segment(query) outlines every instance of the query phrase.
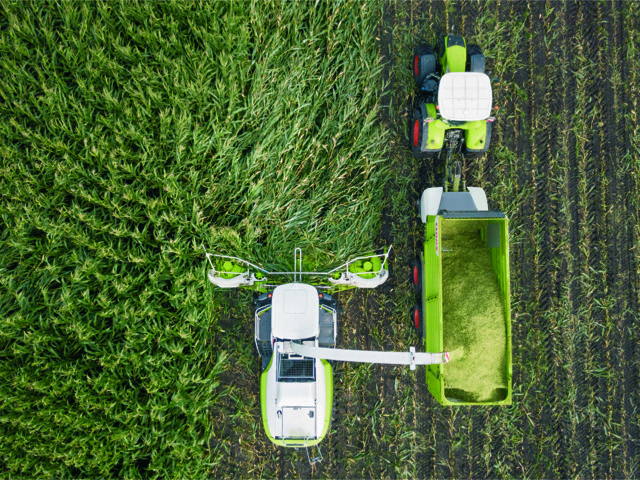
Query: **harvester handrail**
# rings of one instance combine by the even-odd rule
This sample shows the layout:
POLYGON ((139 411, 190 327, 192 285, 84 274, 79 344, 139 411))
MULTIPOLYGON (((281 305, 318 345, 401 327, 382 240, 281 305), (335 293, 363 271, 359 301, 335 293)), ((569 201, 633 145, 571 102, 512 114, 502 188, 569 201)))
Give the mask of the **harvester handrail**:
POLYGON ((214 265, 210 258, 211 257, 224 258, 238 261, 257 269, 266 274, 272 273, 252 263, 240 258, 232 256, 211 253, 207 253, 205 250, 205 255, 211 266, 213 270, 222 273, 238 273, 236 272, 227 272, 216 270, 214 265))
MULTIPOLYGON (((219 273, 238 273, 236 272, 229 272, 217 270, 213 264, 210 257, 224 258, 238 261, 257 269, 263 273, 269 275, 294 275, 294 280, 303 275, 323 275, 328 276, 343 268, 348 268, 348 266, 356 261, 376 257, 384 257, 379 273, 385 269, 384 265, 390 254, 392 247, 391 245, 386 253, 376 254, 363 256, 352 259, 327 272, 302 271, 297 269, 297 264, 294 268, 294 271, 281 271, 271 272, 252 263, 243 259, 237 257, 225 255, 204 252, 213 270, 219 273)), ((298 252, 299 248, 296 248, 296 252, 294 258, 294 262, 298 263, 298 260, 301 264, 301 251, 298 258, 298 252)))
POLYGON ((384 261, 381 263, 381 267, 380 271, 385 269, 384 265, 390 254, 392 247, 390 245, 386 253, 363 256, 352 259, 341 265, 329 271, 327 274, 331 274, 339 270, 344 267, 348 268, 349 265, 357 261, 374 257, 384 257, 384 261))

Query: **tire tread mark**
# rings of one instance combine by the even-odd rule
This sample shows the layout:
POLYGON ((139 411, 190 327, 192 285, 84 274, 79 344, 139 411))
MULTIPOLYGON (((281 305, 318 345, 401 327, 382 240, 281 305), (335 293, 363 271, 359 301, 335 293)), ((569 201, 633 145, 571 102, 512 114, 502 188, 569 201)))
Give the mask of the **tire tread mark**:
MULTIPOLYGON (((532 322, 531 316, 527 310, 534 297, 534 284, 531 273, 532 265, 530 252, 532 247, 530 238, 524 233, 520 244, 511 250, 512 301, 520 305, 518 311, 514 312, 514 326, 512 333, 514 367, 512 380, 514 388, 524 388, 534 380, 530 376, 528 366, 535 362, 533 352, 527 346, 528 328, 525 327, 532 322)), ((529 101, 519 98, 514 99, 513 112, 521 111, 513 121, 513 139, 517 159, 521 159, 516 172, 517 180, 517 194, 531 190, 532 178, 530 131, 529 119, 531 110, 529 101)), ((527 40, 523 34, 518 40, 516 69, 511 78, 512 82, 525 88, 530 100, 530 51, 527 40)), ((535 439, 525 433, 517 454, 526 466, 536 465, 535 439)), ((530 14, 529 5, 524 2, 509 2, 512 23, 528 24, 530 14)), ((511 223, 515 225, 522 225, 532 216, 531 198, 525 198, 512 214, 511 223)), ((525 414, 519 418, 518 428, 524 432, 528 432, 531 426, 525 414)), ((541 476, 533 472, 526 472, 530 475, 541 476)))
MULTIPOLYGON (((531 127, 531 137, 533 141, 533 163, 532 170, 535 174, 533 221, 532 229, 535 233, 535 252, 533 270, 535 272, 536 296, 533 324, 539 325, 539 341, 545 353, 544 358, 548 361, 553 358, 553 346, 550 342, 551 334, 551 325, 545 314, 551 309, 551 298, 549 284, 552 273, 549 207, 550 169, 550 158, 549 149, 552 143, 553 129, 549 129, 548 109, 556 107, 550 101, 550 90, 554 86, 549 86, 547 49, 546 45, 542 45, 539 38, 531 36, 529 47, 530 51, 531 89, 531 112, 533 123, 531 127)), ((542 389, 537 393, 535 409, 538 423, 550 433, 538 441, 538 456, 551 459, 555 456, 551 446, 557 433, 553 427, 550 406, 555 404, 555 394, 553 378, 547 378, 542 389)), ((536 1, 531 2, 530 32, 545 32, 545 3, 536 1)), ((554 462, 544 462, 538 474, 545 479, 555 477, 550 469, 554 462)), ((539 362, 538 367, 548 371, 549 365, 543 366, 539 362)))
MULTIPOLYGON (((625 297, 626 303, 623 325, 624 398, 623 423, 627 429, 624 442, 625 450, 626 468, 623 477, 634 478, 639 474, 637 463, 634 472, 633 461, 627 460, 637 458, 640 453, 640 427, 637 422, 637 407, 640 403, 639 396, 640 388, 639 384, 640 364, 637 335, 632 334, 638 331, 639 322, 638 313, 640 307, 638 285, 640 281, 638 277, 638 258, 633 248, 638 236, 637 224, 640 220, 640 213, 635 207, 628 208, 624 216, 628 218, 622 237, 621 253, 621 267, 622 281, 626 287, 625 297)), ((622 80, 638 82, 638 74, 627 67, 626 47, 629 36, 627 32, 640 32, 640 23, 637 8, 632 2, 614 2, 620 19, 619 38, 615 41, 618 45, 618 64, 622 66, 622 80)), ((619 122, 624 141, 619 159, 632 154, 630 135, 631 125, 626 124, 627 115, 639 107, 637 96, 631 97, 627 82, 621 90, 622 106, 619 122)), ((639 197, 639 187, 637 178, 629 169, 623 177, 623 195, 625 199, 639 197)), ((636 83, 634 91, 638 91, 636 83)))
MULTIPOLYGON (((416 387, 415 415, 418 441, 423 443, 419 446, 416 461, 417 479, 435 478, 437 460, 434 442, 436 438, 436 426, 443 414, 442 409, 433 398, 427 388, 424 375, 416 387)), ((420 4, 420 8, 425 9, 428 17, 432 19, 431 29, 435 34, 446 33, 446 7, 442 0, 434 0, 420 4)), ((424 180, 430 178, 434 178, 437 174, 434 170, 434 162, 422 161, 419 174, 420 188, 425 187, 424 180)), ((409 24, 408 18, 402 23, 409 24)))
MULTIPOLYGON (((589 226, 587 267, 590 274, 588 279, 592 294, 587 304, 589 311, 588 325, 589 339, 584 361, 586 365, 592 369, 599 368, 602 364, 603 343, 602 339, 602 329, 594 326, 605 324, 601 309, 593 307, 603 301, 605 294, 605 287, 602 275, 602 257, 601 240, 605 233, 603 229, 603 214, 601 206, 603 188, 602 183, 603 170, 601 160, 602 150, 601 129, 597 128, 602 104, 602 90, 604 85, 596 68, 590 70, 585 86, 586 101, 584 116, 587 120, 592 119, 591 124, 587 124, 587 136, 585 144, 587 192, 586 206, 587 222, 589 226)), ((585 48, 585 54, 588 59, 597 59, 600 44, 598 32, 599 14, 598 6, 591 2, 584 2, 580 4, 582 12, 582 32, 585 48)), ((585 440, 589 450, 588 475, 601 478, 603 474, 599 460, 604 460, 601 449, 604 444, 603 429, 597 427, 593 414, 589 414, 583 430, 588 436, 585 440)), ((589 411, 594 405, 594 398, 602 398, 602 392, 605 386, 603 378, 591 374, 585 380, 590 406, 589 411)))
MULTIPOLYGON (((567 55, 567 74, 564 80, 564 109, 566 113, 565 129, 568 133, 566 142, 567 146, 568 166, 567 191, 569 204, 569 222, 570 264, 567 269, 570 281, 569 290, 571 305, 571 314, 573 318, 579 318, 583 296, 583 289, 580 280, 582 267, 584 260, 580 247, 581 239, 580 225, 584 220, 580 207, 579 164, 576 152, 577 148, 577 138, 574 130, 575 116, 577 105, 575 93, 577 88, 577 81, 575 73, 578 69, 578 63, 574 55, 567 55)), ((583 388, 585 381, 585 370, 581 355, 586 346, 583 335, 577 335, 574 343, 576 355, 571 361, 571 375, 576 393, 574 408, 578 413, 586 410, 586 395, 583 388)), ((570 476, 575 477, 581 475, 581 469, 587 461, 588 451, 585 446, 589 434, 584 427, 584 423, 578 416, 574 416, 572 442, 572 471, 570 476)), ((565 18, 566 32, 565 37, 569 45, 578 45, 581 41, 577 27, 581 21, 581 14, 577 0, 568 0, 566 4, 565 18)), ((569 53, 571 49, 566 49, 565 54, 569 53)))

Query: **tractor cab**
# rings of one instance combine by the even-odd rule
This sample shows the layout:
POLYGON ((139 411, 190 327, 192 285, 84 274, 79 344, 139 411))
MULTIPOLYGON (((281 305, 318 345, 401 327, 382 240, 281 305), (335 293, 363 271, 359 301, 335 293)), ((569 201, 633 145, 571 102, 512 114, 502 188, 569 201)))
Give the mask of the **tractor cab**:
POLYGON ((443 122, 451 124, 455 122, 471 122, 485 120, 490 117, 492 104, 492 91, 489 77, 483 73, 463 72, 445 74, 440 81, 438 91, 438 106, 443 122))
POLYGON ((461 152, 467 157, 479 157, 487 151, 490 143, 493 118, 492 113, 492 93, 491 80, 485 73, 485 58, 480 48, 476 45, 467 45, 463 37, 455 35, 441 37, 436 49, 426 45, 417 46, 414 55, 414 79, 420 91, 420 97, 413 117, 411 137, 413 154, 417 157, 437 157, 448 142, 452 143, 453 153, 461 152))

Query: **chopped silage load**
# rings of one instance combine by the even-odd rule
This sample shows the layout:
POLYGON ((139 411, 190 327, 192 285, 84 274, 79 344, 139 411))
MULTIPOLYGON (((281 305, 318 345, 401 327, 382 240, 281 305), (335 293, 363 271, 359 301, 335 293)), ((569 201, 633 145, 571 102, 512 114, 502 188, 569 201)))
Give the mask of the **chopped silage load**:
POLYGON ((503 298, 492 265, 490 250, 481 238, 479 231, 483 221, 447 219, 443 221, 441 237, 442 252, 443 326, 444 351, 452 352, 451 361, 444 367, 445 381, 445 396, 465 401, 481 402, 502 400, 506 394, 506 356, 507 352, 506 327, 503 298))

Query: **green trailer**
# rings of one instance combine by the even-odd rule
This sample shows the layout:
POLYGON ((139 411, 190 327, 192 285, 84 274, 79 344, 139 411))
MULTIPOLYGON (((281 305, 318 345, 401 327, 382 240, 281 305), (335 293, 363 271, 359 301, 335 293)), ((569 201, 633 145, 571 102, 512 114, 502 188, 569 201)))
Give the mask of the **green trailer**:
POLYGON ((445 364, 426 366, 426 380, 429 390, 441 405, 499 405, 512 404, 512 369, 508 219, 503 213, 488 209, 485 192, 480 188, 469 187, 467 192, 444 192, 442 186, 425 190, 420 201, 420 217, 425 226, 424 248, 413 268, 412 280, 421 301, 414 306, 412 317, 415 328, 422 337, 426 352, 449 352, 450 361, 445 364))

